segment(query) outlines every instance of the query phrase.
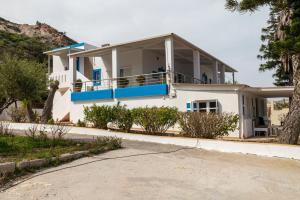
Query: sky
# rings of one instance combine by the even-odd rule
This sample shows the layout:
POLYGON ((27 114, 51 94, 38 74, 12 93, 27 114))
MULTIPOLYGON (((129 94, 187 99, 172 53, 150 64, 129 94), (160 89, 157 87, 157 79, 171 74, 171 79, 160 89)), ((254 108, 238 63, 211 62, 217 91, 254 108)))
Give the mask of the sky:
POLYGON ((25 0, 0 0, 0 16, 14 22, 21 23, 33 24, 38 21, 48 24, 67 34, 71 38, 79 42, 87 42, 97 46, 106 43, 112 44, 122 42, 168 33, 175 33, 184 38, 238 70, 236 77, 237 81, 252 86, 271 86, 274 81, 272 77, 272 72, 259 72, 258 69, 261 61, 256 58, 259 53, 261 29, 265 26, 268 16, 268 8, 261 8, 258 12, 242 14, 230 12, 224 8, 225 0, 25 0))

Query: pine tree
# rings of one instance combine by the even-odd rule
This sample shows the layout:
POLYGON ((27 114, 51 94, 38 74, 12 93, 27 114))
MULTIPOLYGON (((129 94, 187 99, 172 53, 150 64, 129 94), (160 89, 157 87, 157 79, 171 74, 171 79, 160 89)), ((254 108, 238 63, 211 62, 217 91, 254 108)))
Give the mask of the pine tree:
POLYGON ((300 131, 300 54, 300 0, 243 0, 239 1, 235 0, 226 0, 226 8, 232 11, 245 12, 253 12, 262 6, 270 6, 270 16, 268 22, 269 26, 263 29, 262 39, 263 43, 260 50, 261 55, 258 57, 266 62, 260 66, 260 70, 276 69, 275 78, 275 85, 293 85, 295 86, 289 112, 286 119, 284 126, 279 138, 280 143, 297 144, 300 131))

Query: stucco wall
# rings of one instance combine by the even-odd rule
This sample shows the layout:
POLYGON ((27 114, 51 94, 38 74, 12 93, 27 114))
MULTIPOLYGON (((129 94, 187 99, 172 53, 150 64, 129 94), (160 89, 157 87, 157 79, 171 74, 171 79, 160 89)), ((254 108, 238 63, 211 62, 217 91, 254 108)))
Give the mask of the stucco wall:
POLYGON ((165 60, 165 56, 160 54, 157 52, 148 50, 144 50, 143 53, 143 72, 146 74, 153 73, 153 71, 154 71, 158 72, 158 68, 162 68, 161 67, 165 69, 166 62, 165 60))
MULTIPOLYGON (((168 96, 144 97, 140 98, 116 99, 112 100, 94 101, 72 102, 70 108, 70 119, 75 123, 80 119, 84 118, 83 110, 84 106, 92 106, 93 104, 100 105, 115 105, 118 101, 122 104, 127 106, 129 108, 133 108, 143 106, 164 106, 177 107, 181 111, 186 111, 186 103, 190 101, 201 100, 208 100, 217 99, 219 103, 221 112, 225 112, 234 113, 238 114, 239 111, 238 106, 238 94, 234 91, 207 91, 191 90, 177 89, 177 95, 175 98, 171 98, 168 96)), ((230 136, 238 137, 240 135, 238 130, 233 133, 232 132, 230 136)))
POLYGON ((53 59, 53 73, 57 72, 61 72, 65 71, 65 67, 69 66, 68 65, 68 58, 65 54, 65 56, 55 56, 54 54, 53 59))

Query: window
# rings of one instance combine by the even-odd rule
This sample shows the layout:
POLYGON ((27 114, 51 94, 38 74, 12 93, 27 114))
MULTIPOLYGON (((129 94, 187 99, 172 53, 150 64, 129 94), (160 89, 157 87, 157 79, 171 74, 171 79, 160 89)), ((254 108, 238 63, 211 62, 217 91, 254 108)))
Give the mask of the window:
POLYGON ((217 113, 218 111, 218 104, 217 100, 208 100, 206 101, 195 101, 192 103, 193 107, 192 108, 193 112, 203 112, 208 113, 206 112, 217 113))
POLYGON ((131 73, 131 68, 127 66, 125 67, 120 68, 119 72, 119 74, 120 72, 119 77, 125 77, 133 75, 131 73))

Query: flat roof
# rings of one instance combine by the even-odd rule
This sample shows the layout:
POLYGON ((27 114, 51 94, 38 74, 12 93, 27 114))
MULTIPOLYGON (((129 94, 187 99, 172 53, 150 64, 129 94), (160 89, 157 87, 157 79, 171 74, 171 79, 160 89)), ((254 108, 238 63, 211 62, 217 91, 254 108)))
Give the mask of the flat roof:
POLYGON ((173 85, 179 89, 180 88, 181 88, 185 90, 193 90, 214 91, 233 91, 248 92, 256 95, 262 97, 267 98, 288 97, 292 97, 294 89, 294 86, 284 86, 264 87, 253 87, 243 84, 202 84, 182 83, 177 83, 173 85))
POLYGON ((78 56, 86 54, 97 53, 97 52, 102 53, 100 52, 105 52, 110 49, 127 45, 131 44, 130 45, 143 42, 157 39, 161 39, 169 37, 173 37, 175 39, 179 40, 184 43, 191 48, 197 50, 201 53, 208 57, 213 59, 224 65, 228 68, 233 72, 237 72, 237 70, 233 68, 224 62, 215 57, 207 52, 186 40, 174 33, 170 33, 166 34, 152 37, 144 38, 145 39, 135 40, 131 41, 122 43, 118 43, 111 45, 90 50, 83 51, 79 52, 71 53, 70 56, 78 56))
MULTIPOLYGON (((49 51, 43 52, 45 54, 53 54, 63 51, 71 49, 73 49, 84 46, 86 43, 82 42, 80 43, 78 43, 70 45, 57 48, 53 49, 49 51)), ((77 50, 81 50, 83 49, 79 49, 77 50)))

